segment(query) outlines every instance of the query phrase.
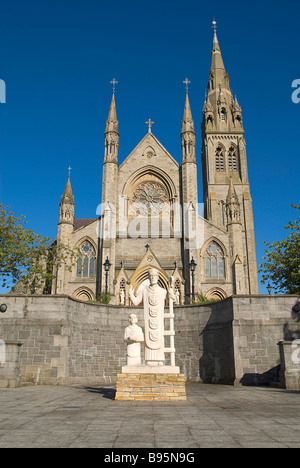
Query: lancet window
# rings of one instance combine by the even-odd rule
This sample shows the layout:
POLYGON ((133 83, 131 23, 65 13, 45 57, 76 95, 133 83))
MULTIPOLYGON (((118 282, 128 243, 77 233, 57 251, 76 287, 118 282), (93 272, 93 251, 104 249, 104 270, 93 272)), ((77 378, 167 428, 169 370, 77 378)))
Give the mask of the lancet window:
POLYGON ((95 272, 96 256, 94 248, 90 242, 87 241, 82 244, 80 248, 80 252, 77 261, 77 265, 76 276, 82 278, 95 277, 95 272))
POLYGON ((216 150, 216 171, 219 172, 224 172, 225 167, 224 164, 224 152, 222 147, 220 146, 218 146, 216 150))
POLYGON ((225 278, 225 260, 223 252, 220 246, 213 242, 208 248, 206 253, 205 260, 205 274, 206 278, 225 278))
POLYGON ((232 146, 231 146, 228 151, 228 163, 230 172, 236 172, 238 171, 237 156, 236 149, 232 146))

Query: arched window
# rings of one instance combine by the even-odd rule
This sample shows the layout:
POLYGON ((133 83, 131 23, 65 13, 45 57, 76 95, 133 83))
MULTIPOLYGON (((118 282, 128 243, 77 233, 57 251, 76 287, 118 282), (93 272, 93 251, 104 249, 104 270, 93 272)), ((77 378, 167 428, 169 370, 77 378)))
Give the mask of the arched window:
POLYGON ((205 260, 205 274, 206 278, 225 278, 225 262, 224 255, 220 247, 216 243, 212 243, 208 248, 206 253, 205 260))
POLYGON ((232 172, 236 172, 238 171, 237 156, 236 149, 232 146, 231 146, 228 151, 228 160, 229 170, 232 172))
POLYGON ((86 241, 81 245, 80 249, 80 253, 77 260, 77 264, 76 277, 82 278, 95 277, 95 263, 96 257, 94 248, 90 242, 86 241))
POLYGON ((165 188, 161 184, 154 182, 150 181, 141 184, 136 188, 132 198, 133 206, 136 212, 142 215, 156 215, 160 214, 164 210, 167 205, 168 199, 168 195, 165 188))
POLYGON ((223 108, 221 110, 221 119, 222 121, 226 121, 227 115, 226 110, 227 109, 223 108))
POLYGON ((224 172, 225 167, 224 166, 224 152, 222 147, 220 146, 218 146, 216 150, 216 171, 219 172, 224 172))

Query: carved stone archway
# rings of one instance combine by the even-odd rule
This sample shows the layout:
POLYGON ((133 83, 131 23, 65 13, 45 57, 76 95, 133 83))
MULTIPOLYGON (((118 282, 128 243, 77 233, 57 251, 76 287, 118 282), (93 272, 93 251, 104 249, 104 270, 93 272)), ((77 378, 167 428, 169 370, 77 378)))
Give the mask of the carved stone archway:
POLYGON ((84 286, 83 286, 79 288, 72 294, 72 297, 75 297, 73 298, 86 302, 95 300, 95 296, 93 292, 88 288, 84 286))

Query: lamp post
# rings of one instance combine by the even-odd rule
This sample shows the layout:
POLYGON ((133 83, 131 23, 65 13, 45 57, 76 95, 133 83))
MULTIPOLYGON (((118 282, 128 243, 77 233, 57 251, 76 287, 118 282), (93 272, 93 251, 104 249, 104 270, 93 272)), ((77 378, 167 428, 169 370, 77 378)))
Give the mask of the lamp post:
POLYGON ((5 313, 7 310, 7 305, 6 304, 2 304, 0 307, 0 311, 1 313, 5 313))
POLYGON ((197 264, 195 262, 193 256, 192 259, 189 265, 190 266, 190 270, 192 275, 192 300, 195 301, 195 271, 197 264))
POLYGON ((109 261, 108 256, 107 258, 104 264, 103 264, 105 272, 105 293, 108 294, 108 276, 111 266, 112 266, 110 262, 109 261))
POLYGON ((270 284, 270 282, 267 287, 267 289, 270 296, 271 294, 272 288, 270 284))

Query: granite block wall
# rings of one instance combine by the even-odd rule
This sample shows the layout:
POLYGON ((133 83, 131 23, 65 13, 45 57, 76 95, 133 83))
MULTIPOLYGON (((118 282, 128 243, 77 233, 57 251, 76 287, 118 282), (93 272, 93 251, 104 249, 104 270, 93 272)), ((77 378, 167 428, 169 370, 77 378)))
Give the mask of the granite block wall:
MULTIPOLYGON (((0 297, 0 302, 8 305, 8 311, 0 316, 0 340, 19 343, 19 360, 17 364, 21 377, 21 384, 43 385, 96 384, 114 384, 122 366, 126 364, 126 346, 123 340, 124 331, 128 323, 129 314, 135 312, 139 319, 139 324, 143 327, 143 308, 108 306, 82 302, 67 296, 25 296, 9 295, 0 297)), ((280 359, 277 343, 283 339, 299 338, 299 320, 292 313, 292 308, 298 300, 297 296, 235 296, 219 302, 189 306, 175 307, 175 329, 176 363, 189 382, 256 385, 267 383, 278 379, 280 359)), ((0 367, 0 379, 4 372, 5 367, 0 367)))

